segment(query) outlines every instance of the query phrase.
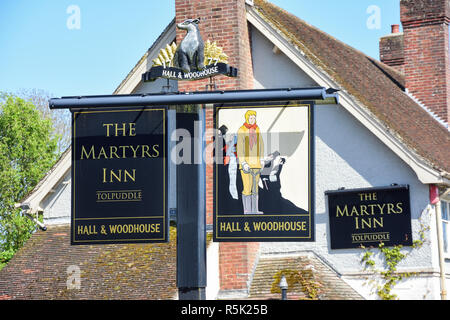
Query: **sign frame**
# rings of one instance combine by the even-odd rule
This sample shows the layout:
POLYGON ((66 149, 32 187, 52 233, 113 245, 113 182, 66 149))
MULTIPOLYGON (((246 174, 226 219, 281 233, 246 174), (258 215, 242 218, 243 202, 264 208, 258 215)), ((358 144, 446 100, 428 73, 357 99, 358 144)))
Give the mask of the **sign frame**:
MULTIPOLYGON (((168 181, 168 106, 141 106, 137 107, 129 106, 125 106, 121 108, 113 108, 101 107, 94 110, 90 109, 76 108, 71 109, 72 117, 72 132, 71 199, 71 245, 114 244, 137 243, 163 243, 169 241, 169 233, 168 194, 169 190, 168 181), (113 214, 109 216, 86 217, 78 212, 78 206, 75 204, 80 201, 79 196, 76 192, 80 190, 78 169, 80 162, 77 166, 77 153, 79 151, 77 147, 77 126, 80 122, 79 116, 87 116, 97 114, 103 114, 107 116, 117 112, 120 115, 128 115, 128 118, 135 118, 137 122, 140 116, 134 113, 153 112, 161 112, 162 121, 158 127, 162 127, 162 139, 160 139, 163 145, 159 147, 157 158, 161 158, 162 168, 161 178, 162 182, 161 190, 162 202, 158 205, 162 209, 160 215, 150 215, 148 209, 139 208, 139 214, 130 217, 126 214, 119 216, 113 214), (121 236, 113 237, 109 231, 107 226, 111 226, 115 222, 125 222, 121 226, 121 233, 126 231, 131 235, 128 237, 121 236), (91 238, 81 237, 77 236, 79 226, 81 221, 91 221, 94 223, 84 230, 94 237, 91 238), (158 235, 145 237, 137 236, 132 235, 136 233, 154 233, 158 235), (161 221, 158 228, 155 221, 161 221), (133 232, 130 232, 129 228, 133 228, 133 232), (102 230, 106 232, 102 234, 102 230)), ((136 204, 150 193, 147 191, 142 190, 141 199, 129 200, 127 205, 136 204)), ((144 139, 140 136, 150 136, 150 134, 143 135, 138 133, 139 129, 135 126, 135 136, 131 139, 135 138, 144 139)), ((123 161, 129 159, 125 155, 127 148, 123 148, 123 159, 112 159, 115 161, 123 161)), ((140 161, 142 167, 145 160, 147 165, 150 159, 146 158, 133 161, 140 161)), ((118 191, 123 193, 130 190, 107 190, 106 192, 118 191)), ((115 235, 119 233, 119 229, 117 229, 115 235)), ((120 228, 118 223, 115 227, 120 228)), ((141 123, 146 123, 144 119, 141 123)), ((132 213, 134 209, 129 209, 132 213)), ((85 228, 86 224, 81 227, 85 228)))
MULTIPOLYGON (((262 219, 270 217, 283 223, 288 221, 289 216, 296 218, 300 214, 256 215, 249 214, 247 215, 242 214, 236 215, 233 214, 228 216, 219 213, 218 179, 219 173, 219 163, 215 158, 213 173, 214 178, 213 181, 214 188, 213 195, 213 242, 311 242, 315 241, 315 155, 314 130, 314 117, 315 105, 314 101, 294 101, 290 100, 288 101, 243 102, 238 103, 218 104, 214 104, 214 128, 217 129, 218 125, 218 114, 220 109, 228 108, 235 109, 253 109, 257 111, 266 108, 273 108, 306 107, 307 111, 308 133, 307 131, 308 151, 308 166, 307 170, 308 180, 308 211, 302 216, 307 216, 307 232, 295 234, 286 235, 286 233, 277 235, 276 233, 256 236, 248 232, 239 232, 234 235, 223 235, 218 228, 221 221, 230 217, 233 218, 241 219, 243 223, 240 227, 241 231, 245 228, 245 222, 251 223, 250 219, 262 219)), ((213 149, 217 150, 217 144, 213 149)), ((273 222, 269 220, 268 223, 273 222)))

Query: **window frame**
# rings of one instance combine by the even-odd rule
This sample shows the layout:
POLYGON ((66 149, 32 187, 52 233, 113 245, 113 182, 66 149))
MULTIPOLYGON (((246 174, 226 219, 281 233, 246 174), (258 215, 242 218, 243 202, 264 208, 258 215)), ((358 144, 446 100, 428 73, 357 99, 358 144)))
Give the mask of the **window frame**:
POLYGON ((440 199, 441 213, 442 228, 443 246, 444 256, 446 259, 450 259, 450 200, 445 198, 446 199, 440 199))

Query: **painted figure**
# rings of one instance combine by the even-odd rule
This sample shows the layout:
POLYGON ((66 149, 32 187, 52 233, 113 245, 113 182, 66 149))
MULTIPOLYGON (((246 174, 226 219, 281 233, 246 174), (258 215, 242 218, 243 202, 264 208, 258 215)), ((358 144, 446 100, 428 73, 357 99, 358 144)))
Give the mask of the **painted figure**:
POLYGON ((264 143, 258 126, 256 123, 256 111, 250 110, 245 113, 245 122, 238 131, 237 136, 237 142, 236 149, 243 185, 242 198, 244 214, 261 214, 264 213, 258 210, 258 187, 261 171, 264 167, 264 143))

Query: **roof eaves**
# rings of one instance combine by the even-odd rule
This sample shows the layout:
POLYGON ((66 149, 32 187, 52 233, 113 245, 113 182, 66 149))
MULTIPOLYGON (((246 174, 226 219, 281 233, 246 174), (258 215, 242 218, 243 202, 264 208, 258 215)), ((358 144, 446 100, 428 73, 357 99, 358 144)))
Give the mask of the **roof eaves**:
POLYGON ((71 146, 69 146, 61 155, 60 157, 52 167, 38 183, 35 187, 26 194, 18 203, 20 205, 26 203, 30 203, 31 207, 31 212, 34 213, 39 210, 38 205, 45 197, 48 193, 48 190, 51 190, 61 179, 70 167, 71 159, 71 146), (47 184, 53 182, 49 185, 47 184))

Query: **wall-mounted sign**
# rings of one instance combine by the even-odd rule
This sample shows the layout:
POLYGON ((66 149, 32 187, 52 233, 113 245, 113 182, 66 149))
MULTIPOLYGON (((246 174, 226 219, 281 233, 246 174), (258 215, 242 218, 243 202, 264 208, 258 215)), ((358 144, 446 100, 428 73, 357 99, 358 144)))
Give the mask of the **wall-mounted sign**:
POLYGON ((161 49, 157 58, 153 59, 153 64, 150 70, 142 75, 143 82, 153 81, 159 78, 182 81, 183 80, 198 80, 215 76, 220 74, 231 77, 237 77, 237 69, 228 65, 227 62, 228 58, 221 47, 217 46, 216 42, 210 42, 209 40, 205 43, 202 38, 199 28, 200 19, 187 19, 184 22, 177 24, 177 28, 188 31, 179 45, 174 42, 171 45, 167 44, 165 48, 161 49))
POLYGON ((214 122, 217 133, 215 138, 214 199, 214 241, 314 241, 313 204, 313 104, 289 101, 280 103, 251 103, 227 105, 216 105, 214 122))
POLYGON ((167 191, 167 119, 167 108, 163 107, 123 108, 72 111, 72 195, 71 244, 95 244, 161 242, 168 242, 167 191))
POLYGON ((375 188, 329 191, 325 193, 328 197, 328 206, 330 226, 330 231, 331 249, 356 248, 363 246, 377 246, 382 242, 387 246, 402 245, 407 246, 412 245, 411 219, 409 189, 407 185, 375 188))

